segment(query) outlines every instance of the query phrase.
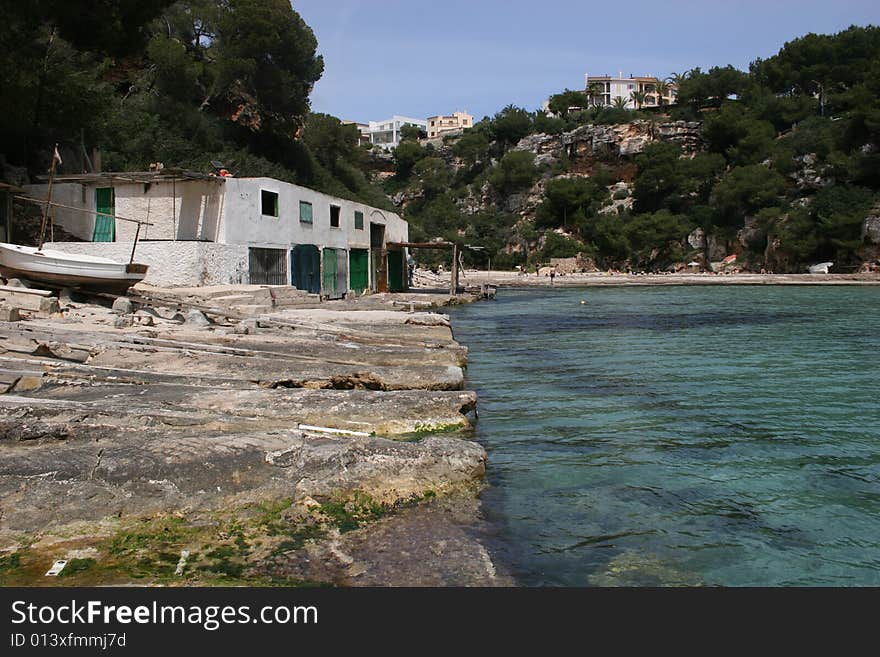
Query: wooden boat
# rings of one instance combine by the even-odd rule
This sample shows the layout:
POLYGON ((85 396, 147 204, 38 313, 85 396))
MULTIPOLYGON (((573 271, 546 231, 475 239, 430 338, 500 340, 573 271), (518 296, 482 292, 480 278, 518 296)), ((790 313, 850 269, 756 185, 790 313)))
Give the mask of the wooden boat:
POLYGON ((5 243, 0 243, 0 274, 8 278, 20 278, 57 287, 85 288, 97 291, 122 294, 130 287, 144 279, 148 269, 147 265, 131 263, 121 263, 108 258, 67 253, 58 251, 5 243))

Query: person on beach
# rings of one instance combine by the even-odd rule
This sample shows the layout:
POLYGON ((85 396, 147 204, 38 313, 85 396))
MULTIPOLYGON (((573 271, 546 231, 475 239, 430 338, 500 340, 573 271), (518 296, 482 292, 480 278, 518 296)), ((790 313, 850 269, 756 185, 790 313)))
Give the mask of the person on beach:
POLYGON ((555 268, 551 268, 549 273, 551 285, 553 285, 556 274, 556 272, 555 268))

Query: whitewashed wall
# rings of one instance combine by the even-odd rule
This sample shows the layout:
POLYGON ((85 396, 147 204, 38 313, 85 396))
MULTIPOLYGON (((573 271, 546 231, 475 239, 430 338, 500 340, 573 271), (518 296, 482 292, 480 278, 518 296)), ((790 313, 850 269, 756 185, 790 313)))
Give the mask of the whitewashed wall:
POLYGON ((386 241, 399 242, 408 240, 408 224, 395 213, 331 196, 303 187, 268 178, 226 178, 226 191, 221 222, 220 241, 231 244, 239 244, 275 248, 283 248, 293 244, 314 244, 322 247, 345 248, 370 248, 370 222, 386 226, 386 241), (261 214, 261 190, 278 193, 279 217, 274 217, 261 214), (300 222, 300 201, 312 203, 312 224, 300 222), (340 206, 340 228, 330 227, 330 205, 340 206), (364 230, 354 229, 354 214, 356 210, 364 213, 364 230))
MULTIPOLYGON (((197 180, 170 182, 115 184, 115 208, 118 215, 126 218, 149 222, 153 226, 141 226, 140 239, 187 240, 197 240, 216 241, 222 208, 223 186, 221 179, 207 181, 197 180)), ((133 241, 137 226, 131 222, 117 221, 116 234, 117 241, 133 241)))
MULTIPOLYGON (((248 284, 248 247, 200 242, 140 242, 135 253, 135 262, 150 265, 144 282, 157 286, 170 287, 201 285, 248 284)), ((57 242, 48 244, 45 248, 76 254, 84 254, 106 257, 122 262, 128 262, 131 254, 132 243, 57 242)))
MULTIPOLYGON (((75 183, 59 183, 53 185, 51 201, 91 212, 83 212, 78 210, 56 207, 51 208, 54 224, 80 239, 91 240, 93 236, 95 218, 94 213, 94 192, 88 194, 82 185, 75 183)), ((24 186, 25 196, 45 201, 47 193, 47 184, 24 186)))
MULTIPOLYGON (((189 240, 217 241, 224 198, 222 179, 204 181, 156 182, 147 184, 114 182, 116 215, 153 224, 141 228, 140 239, 189 240)), ((88 211, 87 212, 57 207, 53 208, 55 223, 80 239, 91 240, 94 232, 95 216, 95 189, 109 184, 60 183, 53 185, 52 201, 88 211)), ((121 242, 133 240, 138 226, 129 221, 116 220, 116 239, 121 242)), ((30 185, 25 188, 28 196, 44 200, 47 193, 47 185, 30 185)))

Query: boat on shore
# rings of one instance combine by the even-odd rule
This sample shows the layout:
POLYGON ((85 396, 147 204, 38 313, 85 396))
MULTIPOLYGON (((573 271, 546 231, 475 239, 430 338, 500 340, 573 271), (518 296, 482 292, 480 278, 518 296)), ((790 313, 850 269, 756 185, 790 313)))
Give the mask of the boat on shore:
POLYGON ((123 294, 131 287, 145 278, 149 266, 135 263, 121 263, 111 259, 94 256, 76 254, 0 242, 0 274, 8 278, 20 278, 54 287, 86 288, 95 291, 123 294))

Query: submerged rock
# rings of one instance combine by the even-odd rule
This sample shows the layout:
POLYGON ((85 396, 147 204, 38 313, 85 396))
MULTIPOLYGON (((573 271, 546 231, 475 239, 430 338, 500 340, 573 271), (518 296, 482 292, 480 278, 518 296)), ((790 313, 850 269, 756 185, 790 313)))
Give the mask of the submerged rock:
POLYGON ((705 584, 698 575, 680 570, 654 555, 640 553, 632 551, 627 551, 618 555, 611 560, 603 571, 590 575, 588 580, 591 585, 602 587, 628 587, 643 586, 686 587, 701 586, 705 584))

